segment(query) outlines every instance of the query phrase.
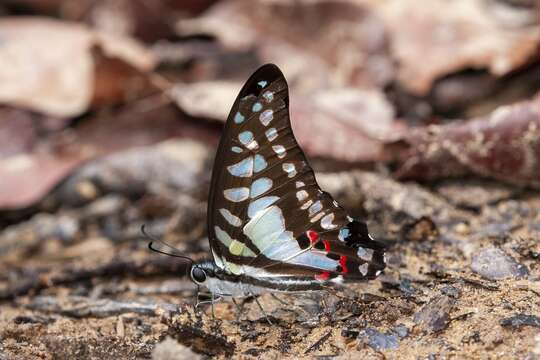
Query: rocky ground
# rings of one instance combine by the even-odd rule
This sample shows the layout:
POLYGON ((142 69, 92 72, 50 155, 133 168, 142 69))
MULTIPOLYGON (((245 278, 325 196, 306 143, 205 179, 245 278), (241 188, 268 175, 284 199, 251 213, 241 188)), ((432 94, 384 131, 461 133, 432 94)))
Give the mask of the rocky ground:
POLYGON ((205 194, 211 161, 211 148, 191 140, 167 142, 124 152, 88 164, 55 190, 48 201, 78 204, 37 213, 5 228, 0 237, 2 247, 0 324, 1 357, 7 359, 69 358, 142 358, 169 359, 179 352, 189 359, 195 353, 205 356, 256 358, 279 358, 283 356, 410 359, 467 358, 533 359, 540 355, 540 197, 537 192, 520 191, 496 183, 476 180, 440 183, 429 187, 395 181, 381 174, 359 171, 318 174, 319 182, 357 216, 366 217, 373 235, 389 245, 388 270, 374 282, 350 285, 332 292, 278 296, 283 303, 266 294, 260 300, 271 321, 271 326, 252 299, 245 299, 241 313, 229 302, 217 302, 213 319, 209 305, 193 309, 196 288, 185 278, 185 262, 148 251, 139 227, 145 222, 149 232, 167 240, 197 259, 209 256, 205 230, 205 194), (185 169, 180 176, 174 172, 151 179, 149 171, 169 166, 185 169), (110 191, 118 179, 107 174, 123 174, 124 193, 110 191), (148 161, 134 165, 128 159, 147 155, 148 161), (136 185, 144 196, 129 194, 136 185))
POLYGON ((0 2, 0 359, 156 359, 228 358, 499 359, 540 359, 540 2, 528 0, 295 0, 193 0, 9 0, 0 2), (207 194, 215 150, 232 103, 249 74, 266 62, 279 65, 289 84, 291 122, 296 137, 316 171, 321 187, 332 194, 354 217, 366 220, 373 236, 388 246, 388 269, 377 280, 316 293, 259 297, 267 318, 252 299, 243 299, 239 310, 230 302, 215 303, 215 318, 208 304, 194 308, 197 288, 186 278, 187 262, 149 251, 141 227, 197 260, 209 257, 206 223, 207 194))

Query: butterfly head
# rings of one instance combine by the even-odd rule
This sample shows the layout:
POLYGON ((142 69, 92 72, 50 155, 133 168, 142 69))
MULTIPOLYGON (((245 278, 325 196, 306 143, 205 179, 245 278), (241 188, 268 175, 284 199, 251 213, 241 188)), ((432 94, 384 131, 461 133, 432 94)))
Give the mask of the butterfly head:
POLYGON ((193 282, 198 285, 206 285, 209 280, 216 277, 216 265, 211 261, 204 261, 197 263, 193 263, 190 270, 190 277, 193 282))

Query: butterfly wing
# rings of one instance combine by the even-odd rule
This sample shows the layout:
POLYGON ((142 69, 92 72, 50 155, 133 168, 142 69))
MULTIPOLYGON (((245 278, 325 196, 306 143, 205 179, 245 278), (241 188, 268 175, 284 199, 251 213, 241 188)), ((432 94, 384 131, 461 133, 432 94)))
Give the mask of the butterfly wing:
POLYGON ((311 277, 323 281, 338 277, 351 280, 373 278, 384 268, 383 247, 371 239, 364 223, 353 221, 331 196, 319 188, 313 172, 295 138, 290 125, 288 87, 282 72, 274 65, 268 64, 256 71, 245 84, 237 98, 228 117, 215 160, 208 206, 208 229, 211 248, 217 266, 232 274, 255 276, 290 276, 311 277))

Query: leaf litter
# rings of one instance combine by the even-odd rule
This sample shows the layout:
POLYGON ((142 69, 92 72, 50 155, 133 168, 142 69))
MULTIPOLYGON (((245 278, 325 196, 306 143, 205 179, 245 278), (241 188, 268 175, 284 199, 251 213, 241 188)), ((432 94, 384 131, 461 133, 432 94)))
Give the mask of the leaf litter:
MULTIPOLYGON (((6 40, 0 50, 14 53, 0 69, 5 76, 2 93, 0 159, 0 358, 71 358, 75 353, 84 358, 139 358, 168 359, 171 353, 229 358, 312 357, 411 359, 444 357, 479 358, 491 353, 502 358, 526 358, 538 353, 540 201, 538 193, 538 105, 535 49, 539 46, 537 9, 525 3, 481 1, 434 2, 419 10, 414 1, 395 2, 351 1, 336 2, 222 1, 205 10, 213 2, 157 2, 145 13, 141 2, 91 2, 61 9, 60 2, 24 2, 33 13, 58 15, 56 19, 6 17, 0 21, 0 36, 6 40), (298 295, 261 296, 260 301, 274 325, 270 326, 253 299, 243 299, 240 313, 231 302, 215 303, 215 320, 209 306, 194 307, 196 288, 186 279, 187 264, 149 252, 139 230, 141 226, 197 259, 207 257, 206 204, 212 157, 232 97, 253 68, 267 60, 279 64, 289 79, 293 128, 316 169, 319 184, 357 217, 367 220, 373 236, 388 245, 388 270, 378 280, 330 292, 298 295), (11 72, 9 60, 20 59, 20 70, 32 61, 34 71, 11 72)), ((1 6, 8 15, 13 4, 1 6)))

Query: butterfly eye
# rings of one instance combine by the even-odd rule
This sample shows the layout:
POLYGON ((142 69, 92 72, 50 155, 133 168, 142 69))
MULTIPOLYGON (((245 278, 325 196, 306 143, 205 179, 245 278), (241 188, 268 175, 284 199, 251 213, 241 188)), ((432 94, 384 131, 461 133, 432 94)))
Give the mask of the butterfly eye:
POLYGON ((204 282, 206 279, 206 274, 204 270, 198 267, 193 267, 191 271, 191 277, 193 281, 199 284, 204 283, 204 282))

